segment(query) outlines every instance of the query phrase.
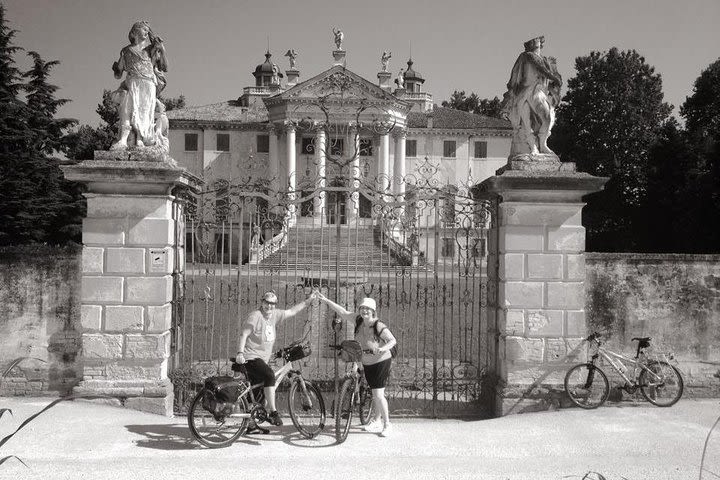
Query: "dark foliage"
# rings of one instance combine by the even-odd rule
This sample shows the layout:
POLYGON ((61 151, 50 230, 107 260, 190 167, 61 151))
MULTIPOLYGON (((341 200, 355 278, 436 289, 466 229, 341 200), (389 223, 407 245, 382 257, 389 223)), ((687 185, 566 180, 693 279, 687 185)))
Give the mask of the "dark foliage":
POLYGON ((501 118, 501 101, 497 96, 492 99, 480 99, 476 94, 471 92, 470 96, 466 96, 465 91, 459 91, 455 90, 451 96, 449 101, 443 101, 442 106, 490 117, 501 118))

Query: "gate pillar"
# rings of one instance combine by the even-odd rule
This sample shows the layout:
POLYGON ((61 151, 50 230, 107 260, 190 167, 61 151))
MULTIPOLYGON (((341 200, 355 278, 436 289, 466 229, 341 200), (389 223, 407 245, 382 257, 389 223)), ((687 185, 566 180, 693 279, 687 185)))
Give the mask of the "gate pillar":
POLYGON ((200 181, 175 163, 168 155, 149 148, 123 151, 95 151, 95 159, 62 168, 66 179, 83 183, 87 186, 87 216, 83 221, 83 249, 81 299, 82 351, 83 379, 74 390, 76 394, 110 396, 110 403, 144 411, 171 416, 173 411, 173 388, 167 376, 170 349, 174 262, 176 250, 183 241, 176 234, 175 207, 171 191, 174 187, 196 185, 200 181))
POLYGON ((500 415, 545 409, 558 404, 562 395, 564 374, 579 352, 582 339, 585 335, 585 230, 581 223, 582 197, 602 189, 607 179, 576 172, 573 163, 545 165, 512 162, 514 169, 506 167, 480 184, 480 191, 498 197, 498 216, 490 232, 488 270, 497 269, 488 273, 489 281, 496 283, 496 300, 491 302, 488 314, 490 330, 495 327, 496 344, 494 414, 500 415))

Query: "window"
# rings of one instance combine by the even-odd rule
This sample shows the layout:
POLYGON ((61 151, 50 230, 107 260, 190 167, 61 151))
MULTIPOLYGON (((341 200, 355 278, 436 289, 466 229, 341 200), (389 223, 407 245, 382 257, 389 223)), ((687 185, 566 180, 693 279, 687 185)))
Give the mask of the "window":
POLYGON ((440 255, 443 257, 454 257, 455 247, 454 238, 442 238, 441 250, 440 255))
POLYGON ((449 140, 445 140, 443 146, 443 157, 450 158, 454 158, 456 155, 456 141, 449 140))
POLYGON ((442 196, 441 211, 441 218, 443 225, 447 227, 451 227, 455 225, 456 216, 455 207, 455 190, 451 187, 447 187, 445 191, 442 196))
POLYGON ((219 151, 230 152, 230 147, 229 134, 223 133, 219 133, 216 137, 217 147, 216 145, 216 150, 219 151))
POLYGON ((330 155, 335 156, 342 156, 344 152, 344 139, 340 138, 335 138, 330 140, 330 155))
POLYGON ((256 140, 256 149, 257 153, 269 153, 269 135, 257 135, 256 140))
POLYGON ((362 156, 372 156, 373 154, 373 150, 372 139, 360 139, 359 144, 359 155, 362 156))
POLYGON ((185 139, 185 146, 184 151, 198 151, 198 134, 194 133, 187 133, 184 135, 185 139))
POLYGON ((474 142, 474 158, 487 158, 487 142, 485 141, 478 141, 474 142))
POLYGON ((366 197, 363 193, 360 193, 359 198, 359 218, 372 218, 372 201, 366 197))
POLYGON ((417 157, 417 140, 406 140, 406 157, 417 157))
POLYGON ((473 243, 470 254, 474 258, 485 257, 485 238, 474 238, 473 243))
POLYGON ((312 137, 303 137, 301 145, 301 154, 307 154, 311 155, 315 153, 315 139, 312 137))

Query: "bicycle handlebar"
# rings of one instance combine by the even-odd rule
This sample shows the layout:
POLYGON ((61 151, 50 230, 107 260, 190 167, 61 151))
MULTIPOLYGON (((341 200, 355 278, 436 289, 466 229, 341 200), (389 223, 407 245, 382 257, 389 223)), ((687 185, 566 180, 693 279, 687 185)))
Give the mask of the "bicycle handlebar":
MULTIPOLYGON (((336 350, 340 350, 343 348, 342 345, 334 344, 329 344, 328 346, 336 350)), ((373 350, 369 349, 362 349, 362 352, 365 353, 372 354, 373 352, 373 350)))

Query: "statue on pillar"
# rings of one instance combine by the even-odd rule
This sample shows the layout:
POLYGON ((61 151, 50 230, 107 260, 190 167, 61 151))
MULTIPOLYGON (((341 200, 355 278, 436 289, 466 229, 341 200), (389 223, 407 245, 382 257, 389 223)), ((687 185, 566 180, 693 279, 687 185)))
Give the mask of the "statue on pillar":
POLYGON ((391 52, 385 51, 383 51, 381 59, 382 71, 383 72, 387 72, 388 66, 389 61, 392 55, 391 52))
POLYGON ((297 51, 293 49, 289 49, 284 56, 289 57, 290 67, 290 69, 295 69, 296 67, 296 59, 298 55, 297 51))
POLYGON ((344 36, 343 32, 339 29, 335 27, 333 29, 334 36, 334 40, 337 48, 337 50, 342 50, 342 44, 344 37, 344 36))
POLYGON ((123 150, 130 146, 138 147, 159 145, 163 149, 170 150, 166 139, 157 137, 168 129, 163 128, 165 107, 158 104, 157 95, 165 88, 166 82, 164 74, 168 68, 163 40, 152 32, 148 23, 144 21, 134 23, 128 35, 130 43, 121 50, 119 60, 113 63, 112 67, 115 78, 120 79, 125 71, 125 78, 113 93, 111 98, 118 104, 119 124, 119 133, 117 141, 111 146, 111 150, 123 150))
POLYGON ((561 77, 558 71, 555 58, 542 56, 540 52, 544 44, 544 36, 539 36, 524 43, 525 51, 519 55, 513 67, 502 104, 502 111, 511 123, 514 129, 509 160, 516 158, 527 160, 558 160, 557 156, 548 148, 547 141, 555 121, 555 109, 560 100, 561 77))

